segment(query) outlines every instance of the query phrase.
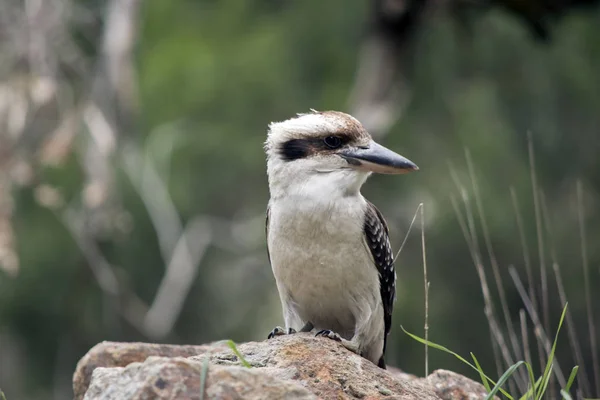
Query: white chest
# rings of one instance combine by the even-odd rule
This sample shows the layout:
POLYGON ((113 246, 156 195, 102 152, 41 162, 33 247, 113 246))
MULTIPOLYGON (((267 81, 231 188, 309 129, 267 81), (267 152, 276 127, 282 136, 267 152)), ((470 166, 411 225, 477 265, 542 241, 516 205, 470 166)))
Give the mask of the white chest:
POLYGON ((365 246, 363 234, 364 215, 366 202, 360 195, 338 199, 334 202, 325 203, 289 198, 271 201, 268 242, 272 268, 282 295, 287 295, 303 319, 314 321, 322 321, 331 325, 339 325, 340 329, 352 329, 357 312, 354 308, 354 304, 368 304, 375 308, 378 301, 378 276, 369 251, 365 246))

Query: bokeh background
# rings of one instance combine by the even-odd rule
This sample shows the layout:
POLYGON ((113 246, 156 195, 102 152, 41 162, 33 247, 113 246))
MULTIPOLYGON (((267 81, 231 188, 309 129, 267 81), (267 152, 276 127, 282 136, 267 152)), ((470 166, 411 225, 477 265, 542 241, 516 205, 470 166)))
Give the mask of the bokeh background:
MULTIPOLYGON (((429 338, 466 356, 472 351, 493 378, 512 362, 529 357, 521 349, 530 347, 533 366, 539 375, 538 344, 531 320, 508 269, 514 266, 549 337, 553 337, 563 305, 555 274, 558 270, 571 313, 558 341, 558 361, 565 376, 579 363, 579 394, 600 397, 593 341, 600 341, 589 322, 600 321, 600 115, 600 8, 595 1, 375 0, 286 1, 278 0, 27 0, 0 2, 0 387, 9 399, 71 399, 71 377, 78 359, 101 340, 199 344, 224 339, 239 341, 262 340, 281 319, 277 292, 265 251, 264 214, 268 198, 263 146, 267 125, 313 108, 343 110, 357 116, 380 142, 416 162, 422 170, 402 177, 373 176, 362 191, 386 215, 395 249, 401 246, 419 204, 423 203, 429 291, 429 338), (490 292, 487 308, 481 285, 482 270, 490 292), (522 339, 522 320, 527 323, 528 341, 522 339), (496 289, 501 279, 504 296, 496 289)), ((398 294, 387 362, 419 376, 425 373, 424 347, 402 332, 401 327, 422 336, 425 316, 421 221, 418 217, 398 259, 398 294)), ((429 368, 445 368, 478 377, 450 356, 431 349, 429 368)))

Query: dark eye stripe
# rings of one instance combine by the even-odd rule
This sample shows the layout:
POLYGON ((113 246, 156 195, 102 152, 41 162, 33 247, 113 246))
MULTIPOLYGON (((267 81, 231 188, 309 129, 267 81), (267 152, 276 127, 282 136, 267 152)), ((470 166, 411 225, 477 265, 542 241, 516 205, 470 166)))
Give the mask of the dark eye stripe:
POLYGON ((285 142, 280 148, 279 152, 283 159, 287 161, 291 161, 307 157, 312 152, 310 142, 306 139, 293 139, 285 142))
POLYGON ((329 135, 325 137, 315 138, 292 139, 285 142, 281 145, 278 152, 285 161, 292 161, 310 156, 317 153, 321 153, 326 154, 347 144, 352 140, 347 135, 329 135), (328 144, 325 140, 333 137, 340 141, 336 148, 330 144, 338 144, 333 142, 328 144))

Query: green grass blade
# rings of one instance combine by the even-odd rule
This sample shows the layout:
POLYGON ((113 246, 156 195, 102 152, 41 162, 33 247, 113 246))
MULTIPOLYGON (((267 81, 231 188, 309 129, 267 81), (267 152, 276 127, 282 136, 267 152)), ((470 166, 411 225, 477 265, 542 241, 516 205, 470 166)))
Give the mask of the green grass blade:
POLYGON ((520 365, 525 364, 525 362, 524 361, 520 361, 508 368, 500 378, 494 387, 488 394, 485 399, 486 400, 491 400, 506 382, 514 373, 520 365))
POLYGON ((564 400, 572 400, 572 398, 568 392, 569 391, 563 390, 560 391, 561 395, 563 399, 564 400))
POLYGON ((236 344, 231 340, 227 340, 226 342, 233 352, 238 358, 243 366, 247 368, 251 368, 252 366, 246 360, 242 355, 237 348, 236 344))
POLYGON ((0 391, 0 400, 6 400, 6 397, 3 391, 1 389, 0 391))
POLYGON ((535 394, 541 382, 541 377, 537 379, 537 382, 535 379, 532 367, 529 363, 525 362, 525 366, 526 366, 531 384, 531 386, 527 391, 519 400, 524 400, 533 399, 535 398, 535 394))
POLYGON ((563 310, 559 323, 553 344, 548 359, 544 372, 542 376, 542 384, 539 389, 538 393, 536 395, 536 399, 541 399, 546 390, 551 375, 550 374, 552 369, 555 352, 559 334, 567 311, 568 303, 567 301, 563 310))
POLYGON ((572 370, 568 379, 566 386, 564 387, 564 391, 569 392, 578 372, 579 367, 578 366, 574 366, 572 370))
POLYGON ((482 383, 486 389, 488 393, 491 391, 491 388, 486 377, 485 378, 485 374, 478 361, 474 354, 471 352, 470 354, 472 358, 479 373, 482 383))
POLYGON ((418 336, 406 331, 401 325, 401 329, 408 335, 415 340, 430 347, 443 351, 454 356, 464 363, 477 371, 477 367, 476 367, 458 354, 443 346, 427 340, 423 339, 418 336))
POLYGON ((549 370, 549 374, 547 379, 544 379, 544 376, 542 376, 542 384, 539 389, 540 393, 541 393, 539 397, 536 397, 536 400, 542 400, 545 392, 549 383, 549 378, 553 369, 553 365, 552 363, 549 370))
MULTIPOLYGON (((481 371, 474 365, 469 362, 464 358, 458 354, 452 351, 445 347, 430 341, 424 339, 407 331, 401 326, 402 331, 415 340, 421 343, 442 351, 452 355, 479 373, 484 373, 481 371)), ((504 390, 500 388, 500 392, 510 400, 513 400, 513 397, 504 390)), ((482 375, 492 384, 497 385, 491 378, 484 374, 482 375)))
POLYGON ((209 361, 208 357, 205 357, 203 361, 201 373, 200 378, 200 400, 204 400, 205 389, 206 383, 207 373, 208 371, 209 361))

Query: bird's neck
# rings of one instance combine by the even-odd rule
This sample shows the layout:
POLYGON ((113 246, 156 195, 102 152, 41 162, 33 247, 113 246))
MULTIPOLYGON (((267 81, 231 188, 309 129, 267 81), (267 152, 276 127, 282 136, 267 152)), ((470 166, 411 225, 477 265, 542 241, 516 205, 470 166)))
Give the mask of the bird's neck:
POLYGON ((289 235, 320 240, 316 238, 329 238, 332 233, 337 237, 346 237, 339 231, 355 232, 356 229, 362 229, 367 202, 361 194, 359 186, 353 190, 348 190, 332 184, 329 179, 312 177, 303 185, 290 184, 283 188, 275 186, 271 188, 271 197, 269 202, 271 221, 271 227, 278 226, 285 226, 289 235))
POLYGON ((349 170, 338 170, 329 172, 317 172, 312 171, 304 172, 300 171, 291 174, 269 173, 269 186, 272 201, 283 200, 296 200, 301 202, 322 203, 329 203, 351 198, 362 199, 360 192, 361 187, 368 177, 368 173, 359 173, 349 170))

